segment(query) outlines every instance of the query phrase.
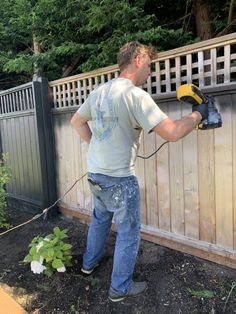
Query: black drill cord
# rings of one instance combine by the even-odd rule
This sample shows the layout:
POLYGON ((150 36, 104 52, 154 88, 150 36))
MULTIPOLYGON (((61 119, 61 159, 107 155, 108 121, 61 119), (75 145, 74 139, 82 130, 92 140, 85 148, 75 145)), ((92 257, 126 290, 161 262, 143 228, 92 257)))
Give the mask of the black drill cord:
POLYGON ((66 196, 67 192, 68 194, 74 186, 88 174, 86 172, 85 174, 75 181, 71 187, 65 192, 63 196, 57 199, 50 207, 46 208, 40 213, 36 215, 32 218, 29 220, 7 230, 1 233, 0 232, 0 236, 4 235, 10 232, 33 221, 39 218, 43 215, 44 215, 44 219, 46 219, 47 214, 49 210, 53 207, 66 196))
POLYGON ((145 160, 148 159, 157 153, 163 146, 169 142, 170 141, 167 141, 165 142, 159 146, 157 150, 155 151, 150 155, 145 157, 143 156, 138 155, 137 157, 138 157, 145 160))

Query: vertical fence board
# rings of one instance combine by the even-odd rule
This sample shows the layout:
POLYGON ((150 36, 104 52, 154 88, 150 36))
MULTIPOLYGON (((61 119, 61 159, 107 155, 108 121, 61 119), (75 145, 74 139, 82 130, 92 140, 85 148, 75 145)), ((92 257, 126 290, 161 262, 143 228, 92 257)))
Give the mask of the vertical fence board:
MULTIPOLYGON (((75 174, 76 178, 75 179, 81 178, 84 174, 84 170, 82 166, 83 160, 82 145, 82 141, 79 136, 73 128, 73 136, 74 154, 75 174)), ((85 184, 87 177, 84 177, 86 178, 80 180, 76 185, 75 194, 76 192, 76 197, 74 206, 78 205, 78 207, 83 209, 87 208, 91 209, 92 207, 91 197, 87 198, 85 196, 85 192, 84 194, 85 188, 85 184)))
POLYGON ((26 143, 26 139, 27 141, 29 140, 28 136, 26 137, 25 129, 25 125, 27 122, 26 117, 19 117, 18 131, 20 134, 19 145, 21 153, 21 157, 22 177, 22 188, 26 197, 30 196, 29 195, 28 184, 27 184, 29 180, 29 173, 27 168, 28 162, 26 151, 28 150, 28 146, 26 143))
MULTIPOLYGON (((193 131, 187 136, 183 140, 183 156, 184 178, 184 193, 185 223, 185 235, 195 239, 199 239, 199 210, 198 187, 198 159, 197 154, 198 150, 197 143, 197 131, 193 131)), ((182 113, 184 117, 191 112, 191 106, 184 104, 182 113)))
MULTIPOLYGON (((135 169, 136 174, 138 174, 139 188, 140 186, 141 207, 140 212, 141 210, 141 220, 142 224, 147 224, 147 215, 146 198, 146 194, 145 175, 145 165, 144 161, 139 158, 137 158, 135 169)), ((145 156, 143 155, 145 154, 144 147, 144 138, 142 134, 140 144, 139 155, 145 156)))
MULTIPOLYGON (((153 226, 158 227, 158 212, 157 189, 157 179, 156 160, 156 156, 154 156, 144 161, 145 166, 145 170, 146 192, 146 196, 147 216, 147 224, 153 226)), ((144 146, 145 156, 148 156, 154 152, 156 148, 155 141, 156 137, 154 132, 151 133, 144 136, 144 146)))
MULTIPOLYGON (((159 223, 159 228, 166 231, 171 231, 171 223, 170 216, 171 218, 170 203, 170 191, 169 168, 169 148, 168 144, 166 144, 158 151, 156 159, 157 165, 157 181, 158 201, 159 223)), ((157 148, 165 142, 161 137, 157 135, 156 138, 156 144, 157 148)), ((163 102, 160 106, 163 111, 167 114, 167 104, 163 102)))
MULTIPOLYGON (((75 129, 73 127, 72 129, 72 135, 73 147, 74 163, 73 161, 74 167, 74 171, 75 179, 76 179, 82 176, 81 168, 80 166, 82 162, 82 158, 80 150, 81 145, 80 144, 80 139, 75 129)), ((73 204, 72 202, 72 207, 76 209, 77 205, 80 209, 82 207, 81 204, 80 200, 79 195, 82 195, 83 191, 83 179, 76 184, 76 185, 74 189, 75 193, 75 198, 73 204)))
POLYGON ((236 96, 234 93, 232 96, 232 141, 232 150, 233 170, 233 174, 232 172, 233 178, 232 186, 233 200, 233 240, 234 244, 233 247, 236 251, 236 106, 235 108, 236 100, 236 96))
MULTIPOLYGON (((92 197, 86 177, 83 179, 84 193, 84 208, 88 210, 91 210, 92 198, 92 197)), ((82 147, 82 165, 81 165, 82 172, 84 175, 87 171, 87 167, 86 160, 88 146, 86 142, 82 142, 81 149, 82 147)))
POLYGON ((231 96, 224 96, 219 100, 221 105, 221 110, 222 118, 224 122, 224 127, 215 130, 215 162, 216 184, 216 226, 217 244, 221 245, 225 247, 233 248, 233 223, 232 218, 233 216, 232 211, 233 207, 232 200, 233 197, 232 192, 232 129, 231 108, 230 109, 231 100, 231 96))
MULTIPOLYGON (((31 140, 31 135, 29 131, 30 127, 30 117, 29 115, 25 117, 24 127, 25 145, 25 154, 27 162, 26 165, 27 168, 26 173, 27 173, 26 178, 26 188, 28 192, 28 197, 30 198, 32 193, 31 192, 31 187, 32 187, 34 183, 33 174, 32 159, 31 140)), ((24 100, 23 103, 24 105, 24 100)))
MULTIPOLYGON (((69 184, 71 184, 68 179, 68 173, 66 170, 66 159, 67 143, 68 139, 65 133, 65 128, 66 118, 63 114, 58 114, 56 120, 54 120, 54 133, 57 157, 57 168, 56 166, 58 176, 57 177, 57 187, 58 193, 61 197, 65 192, 68 187, 69 189, 69 184)), ((64 198, 62 202, 66 202, 67 198, 64 198)))
MULTIPOLYGON (((72 127, 70 124, 70 128, 68 130, 70 135, 75 135, 75 139, 73 141, 73 146, 74 150, 71 155, 72 155, 72 159, 76 169, 77 169, 72 179, 72 183, 74 182, 86 174, 87 170, 86 163, 86 157, 87 153, 88 145, 85 141, 81 140, 75 130, 74 131, 72 127)), ((90 191, 87 179, 87 175, 84 178, 79 181, 76 189, 74 189, 75 195, 74 203, 77 203, 80 207, 81 208, 91 211, 92 205, 93 204, 92 199, 92 195, 90 191)))
POLYGON ((212 130, 203 131, 199 130, 198 133, 198 167, 199 189, 199 197, 200 217, 200 221, 199 225, 200 229, 200 240, 205 241, 211 243, 215 243, 216 232, 215 227, 215 177, 214 154, 214 131, 212 130))
MULTIPOLYGON (((66 189, 66 191, 70 188, 75 181, 75 178, 76 174, 72 172, 71 173, 71 168, 75 169, 74 162, 74 158, 75 158, 74 154, 74 150, 72 138, 73 133, 72 131, 72 127, 70 123, 71 115, 71 113, 68 113, 66 118, 65 131, 64 129, 66 136, 66 140, 65 145, 66 143, 66 149, 64 152, 66 159, 66 171, 68 174, 68 185, 66 189)), ((69 200, 70 203, 75 203, 76 199, 76 193, 75 189, 72 189, 68 195, 66 196, 69 200)))
MULTIPOLYGON (((169 172, 170 170, 170 191, 171 213, 171 231, 178 234, 184 234, 184 206, 183 183, 183 159, 182 144, 182 140, 174 143, 170 143, 169 147, 170 151, 170 167, 169 172)), ((175 120, 181 118, 180 103, 174 101, 169 108, 169 117, 175 120)))
POLYGON ((14 191, 15 193, 20 195, 19 185, 18 183, 20 174, 20 170, 18 154, 17 149, 17 143, 15 142, 16 136, 14 127, 14 123, 15 119, 13 118, 9 119, 3 120, 3 126, 5 126, 5 135, 4 132, 2 136, 3 140, 8 139, 7 143, 4 145, 7 152, 9 152, 11 169, 12 171, 14 184, 11 190, 9 187, 9 192, 13 192, 14 191))
MULTIPOLYGON (((70 135, 72 148, 71 157, 71 161, 72 159, 71 165, 75 171, 72 174, 72 179, 71 177, 72 182, 71 185, 81 176, 79 172, 79 163, 78 161, 81 157, 81 155, 78 150, 78 145, 76 145, 78 141, 78 137, 75 130, 72 127, 69 120, 70 129, 71 129, 70 135)), ((72 207, 76 207, 78 203, 77 201, 78 189, 78 188, 81 183, 82 182, 78 182, 76 186, 71 190, 71 201, 72 207)), ((69 118, 71 119, 72 114, 71 113, 69 118)))
POLYGON ((17 157, 18 163, 19 175, 18 179, 20 183, 20 191, 19 189, 20 195, 23 195, 24 193, 24 182, 23 163, 22 154, 21 139, 21 135, 22 137, 20 126, 21 124, 19 118, 18 118, 14 120, 13 128, 14 130, 14 140, 13 145, 16 145, 17 151, 17 157))
MULTIPOLYGON (((62 116, 63 118, 61 121, 62 124, 60 137, 61 145, 60 159, 63 161, 63 170, 62 174, 64 178, 63 191, 64 189, 63 194, 71 187, 74 178, 72 177, 73 173, 71 172, 73 151, 71 145, 72 141, 71 140, 71 126, 69 123, 70 117, 70 113, 67 113, 62 116)), ((71 203, 72 201, 72 193, 67 194, 64 199, 66 202, 71 203)))

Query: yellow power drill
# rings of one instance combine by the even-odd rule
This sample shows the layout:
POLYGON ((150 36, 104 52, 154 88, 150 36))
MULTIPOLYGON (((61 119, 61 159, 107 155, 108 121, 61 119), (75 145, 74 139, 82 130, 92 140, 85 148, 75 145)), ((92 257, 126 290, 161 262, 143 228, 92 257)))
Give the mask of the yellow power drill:
POLYGON ((198 129, 204 130, 218 128, 222 126, 222 120, 221 116, 216 107, 214 99, 210 96, 208 95, 204 95, 201 91, 196 85, 192 84, 183 84, 177 88, 177 96, 178 100, 189 103, 192 105, 199 105, 205 103, 208 107, 208 116, 206 119, 202 120, 200 124, 198 125, 198 129))

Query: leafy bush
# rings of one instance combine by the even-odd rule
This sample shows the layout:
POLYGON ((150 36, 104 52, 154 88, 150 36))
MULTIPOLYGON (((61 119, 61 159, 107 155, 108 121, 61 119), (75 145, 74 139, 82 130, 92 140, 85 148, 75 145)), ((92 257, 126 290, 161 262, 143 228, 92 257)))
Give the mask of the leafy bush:
POLYGON ((11 177, 11 172, 10 168, 6 165, 6 161, 8 156, 7 154, 2 154, 2 159, 0 159, 0 228, 9 228, 10 226, 6 221, 5 215, 6 203, 6 198, 7 194, 5 189, 5 185, 10 181, 11 177))
POLYGON ((30 247, 29 254, 24 258, 23 263, 31 263, 31 269, 33 272, 38 274, 43 273, 50 276, 56 272, 65 272, 67 267, 72 266, 71 259, 72 259, 71 252, 71 245, 67 243, 64 243, 63 239, 67 238, 67 228, 61 231, 59 227, 55 227, 52 233, 48 235, 44 238, 37 235, 31 242, 29 246, 30 247))

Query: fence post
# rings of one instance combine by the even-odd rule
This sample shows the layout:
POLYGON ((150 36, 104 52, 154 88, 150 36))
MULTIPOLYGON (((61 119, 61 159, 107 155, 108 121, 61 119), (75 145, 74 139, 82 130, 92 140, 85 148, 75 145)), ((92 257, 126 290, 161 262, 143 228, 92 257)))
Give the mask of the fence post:
MULTIPOLYGON (((55 149, 53 131, 52 125, 51 106, 49 97, 49 93, 48 82, 46 78, 40 77, 35 77, 33 80, 33 85, 35 101, 35 114, 37 129, 38 140, 39 144, 40 166, 42 179, 43 203, 43 207, 47 208, 55 202, 57 198, 56 178, 55 163, 55 149)), ((56 205, 48 211, 48 217, 52 217, 56 215, 58 211, 56 205)))

